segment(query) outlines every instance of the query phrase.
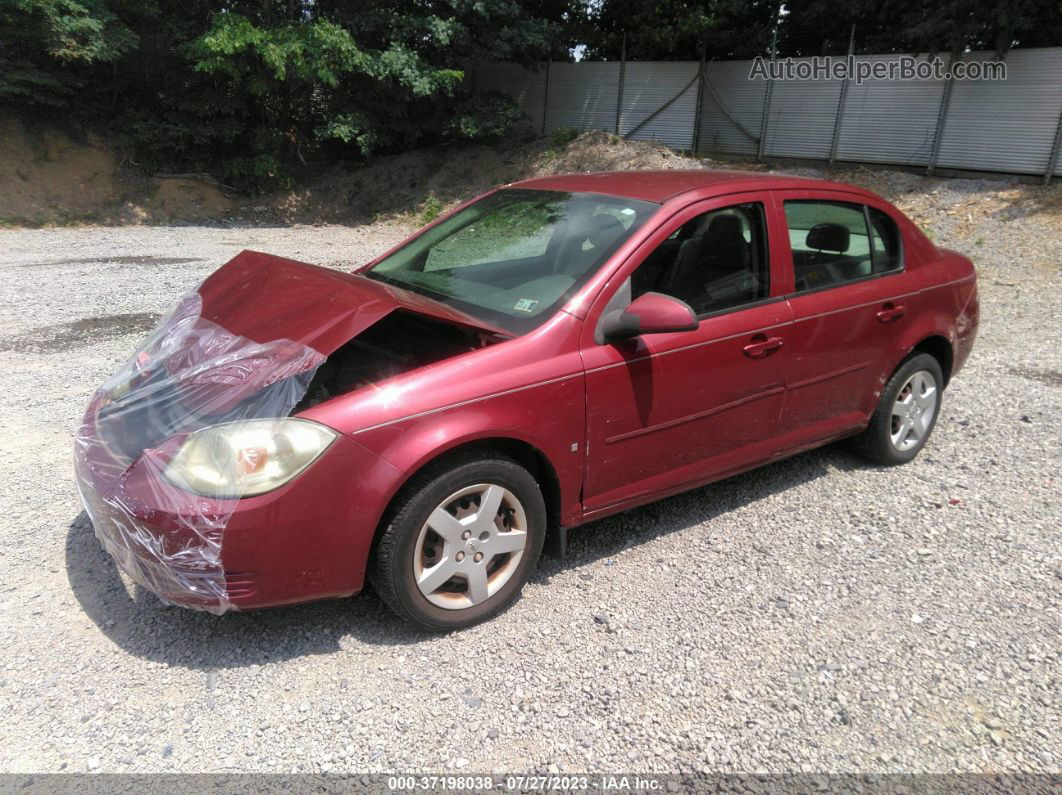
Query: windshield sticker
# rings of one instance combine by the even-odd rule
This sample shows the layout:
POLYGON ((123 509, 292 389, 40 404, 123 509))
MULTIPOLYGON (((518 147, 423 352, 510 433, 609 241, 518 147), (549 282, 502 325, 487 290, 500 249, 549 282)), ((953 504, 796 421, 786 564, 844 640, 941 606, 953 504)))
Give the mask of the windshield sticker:
POLYGON ((526 313, 533 313, 539 302, 540 301, 526 298, 521 298, 514 304, 514 311, 526 313))

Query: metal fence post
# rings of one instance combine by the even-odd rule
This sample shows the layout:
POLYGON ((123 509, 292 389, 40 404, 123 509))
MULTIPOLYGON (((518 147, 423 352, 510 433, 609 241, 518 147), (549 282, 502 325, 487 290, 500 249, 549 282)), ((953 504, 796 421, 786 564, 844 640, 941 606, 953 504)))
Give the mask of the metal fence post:
POLYGON ((763 107, 760 132, 757 151, 757 160, 762 160, 765 152, 769 121, 770 110, 773 85, 773 78, 768 81, 763 107))
POLYGON ((926 174, 927 177, 933 176, 945 128, 945 124, 951 96, 954 79, 951 73, 954 64, 961 60, 961 55, 954 56, 949 64, 949 75, 945 83, 940 106, 931 155, 926 174))
POLYGON ((781 13, 783 5, 779 4, 772 35, 771 56, 771 75, 766 88, 761 123, 756 160, 762 160, 765 152, 774 79, 774 70, 777 54, 778 17, 781 13))
POLYGON ((694 127, 692 141, 692 153, 696 156, 698 152, 700 144, 701 120, 703 105, 704 75, 705 68, 706 52, 706 47, 702 44, 702 49, 697 80, 698 84, 696 103, 695 108, 694 127))
POLYGON ((551 56, 547 61, 545 75, 545 84, 543 94, 542 117, 541 129, 542 135, 545 135, 547 128, 547 122, 549 91, 551 71, 551 56))
POLYGON ((621 54, 618 88, 617 103, 615 118, 615 134, 620 135, 620 127, 624 87, 626 56, 626 32, 624 31, 622 35, 621 54))
MULTIPOLYGON (((850 74, 846 72, 845 78, 842 84, 837 109, 828 165, 832 168, 836 159, 843 116, 850 79, 850 74)), ((851 64, 854 54, 854 44, 855 24, 851 26, 850 40, 848 50, 849 61, 851 64)))
POLYGON ((1060 112, 1052 148, 1043 182, 1044 186, 1049 185, 1056 167, 1062 147, 1062 110, 1060 112))

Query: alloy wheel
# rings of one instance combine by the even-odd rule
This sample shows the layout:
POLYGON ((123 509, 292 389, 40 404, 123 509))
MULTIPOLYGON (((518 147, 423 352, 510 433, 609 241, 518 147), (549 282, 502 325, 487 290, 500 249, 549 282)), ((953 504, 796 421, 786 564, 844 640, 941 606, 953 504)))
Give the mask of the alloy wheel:
POLYGON ((899 392, 892 409, 890 440, 896 450, 904 452, 918 445, 928 433, 935 415, 939 398, 939 390, 935 377, 929 371, 921 370, 911 375, 899 392))
POLYGON ((523 506, 513 493, 501 485, 485 483, 467 487, 449 496, 433 510, 421 529, 413 553, 414 578, 421 593, 432 604, 445 609, 458 610, 482 603, 499 591, 513 577, 527 545, 527 520, 523 506))

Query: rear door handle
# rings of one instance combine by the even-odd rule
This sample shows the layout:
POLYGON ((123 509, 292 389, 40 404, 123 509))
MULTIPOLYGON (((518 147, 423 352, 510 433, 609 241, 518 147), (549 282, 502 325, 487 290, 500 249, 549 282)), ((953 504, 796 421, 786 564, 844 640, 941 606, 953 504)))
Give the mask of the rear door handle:
POLYGON ((892 322, 902 317, 905 313, 905 307, 902 305, 897 305, 887 301, 876 314, 878 320, 884 323, 892 322))
POLYGON ((743 347, 743 351, 745 355, 751 358, 762 358, 783 346, 784 342, 781 337, 767 337, 761 333, 752 337, 749 344, 743 347))

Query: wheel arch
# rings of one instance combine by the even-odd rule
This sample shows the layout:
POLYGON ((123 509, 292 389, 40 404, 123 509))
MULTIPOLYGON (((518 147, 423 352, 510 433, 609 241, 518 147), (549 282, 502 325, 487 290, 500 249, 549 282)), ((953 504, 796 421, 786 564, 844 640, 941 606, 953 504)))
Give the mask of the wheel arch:
POLYGON ((394 488, 387 505, 375 530, 369 554, 371 559, 381 535, 394 516, 397 503, 409 483, 427 469, 442 466, 448 461, 459 459, 471 453, 499 454, 511 459, 525 468, 539 484, 547 510, 547 529, 553 529, 561 523, 562 503, 561 482, 554 464, 544 452, 527 440, 511 436, 494 435, 463 440, 429 455, 408 470, 394 488))
POLYGON ((931 355, 939 362, 944 378, 944 387, 948 385, 951 375, 955 357, 954 349, 950 341, 941 334, 933 334, 926 337, 912 347, 908 355, 921 352, 931 355))
POLYGON ((943 314, 926 316, 921 323, 894 339, 881 365, 872 389, 868 391, 862 409, 868 421, 877 405, 885 385, 900 366, 914 353, 926 353, 933 356, 939 362, 944 378, 945 389, 955 366, 956 356, 955 345, 952 341, 954 334, 951 325, 943 314))
POLYGON ((890 347, 885 366, 880 374, 880 387, 884 384, 912 353, 923 352, 934 356, 940 364, 944 375, 946 386, 953 371, 956 357, 955 344, 954 318, 949 317, 945 312, 934 311, 923 314, 909 327, 896 337, 890 347))

